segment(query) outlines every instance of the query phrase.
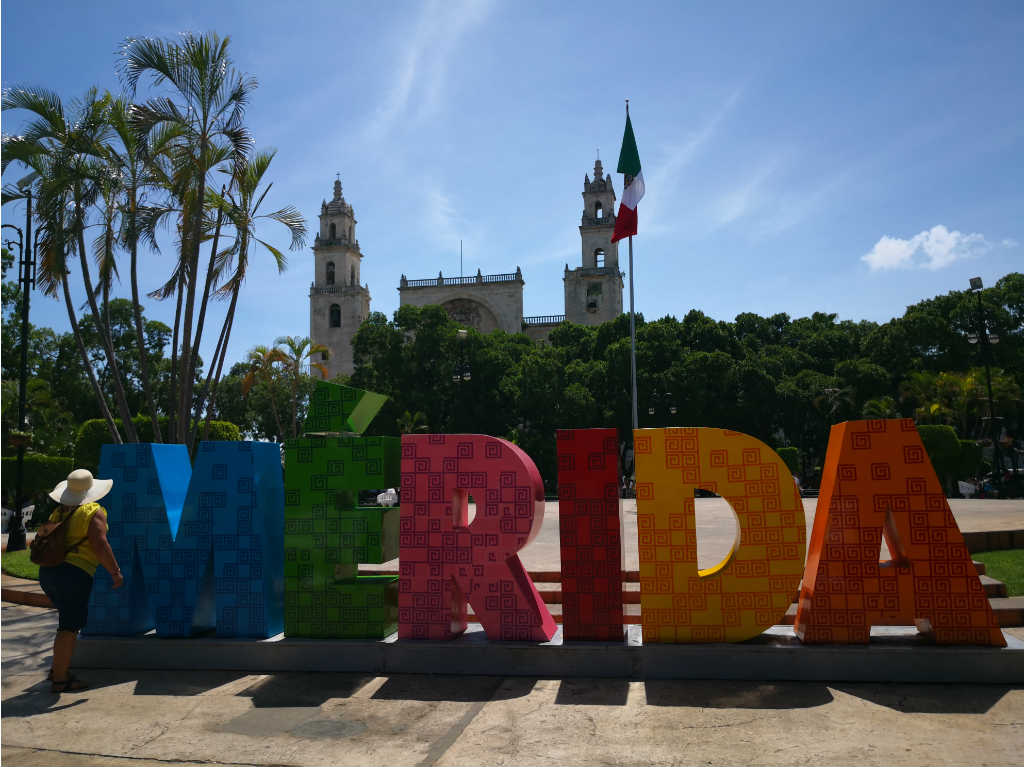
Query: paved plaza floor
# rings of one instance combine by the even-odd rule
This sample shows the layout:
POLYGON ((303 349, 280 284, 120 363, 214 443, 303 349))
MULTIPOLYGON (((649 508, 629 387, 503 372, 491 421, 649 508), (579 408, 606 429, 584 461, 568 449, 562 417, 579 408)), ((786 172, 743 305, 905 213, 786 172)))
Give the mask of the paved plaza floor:
MULTIPOLYGON (((91 670, 84 675, 93 686, 79 693, 51 694, 45 678, 57 615, 51 610, 4 603, 2 610, 2 764, 7 765, 137 765, 141 764, 266 765, 397 764, 403 765, 526 764, 895 764, 1020 764, 1024 748, 1024 688, 1006 685, 866 684, 552 679, 527 677, 408 675, 376 676, 335 673, 166 672, 139 670, 91 670)), ((1024 501, 952 501, 951 506, 963 531, 1024 528, 1024 501)), ((733 537, 733 524, 720 500, 698 502, 703 567, 725 554, 733 537)), ((557 508, 549 506, 541 535, 522 555, 529 569, 558 569, 557 508)), ((628 501, 623 509, 626 568, 635 567, 635 507, 628 501)), ((1005 631, 1024 640, 1024 628, 1005 631)), ((809 527, 815 502, 807 500, 809 527)))

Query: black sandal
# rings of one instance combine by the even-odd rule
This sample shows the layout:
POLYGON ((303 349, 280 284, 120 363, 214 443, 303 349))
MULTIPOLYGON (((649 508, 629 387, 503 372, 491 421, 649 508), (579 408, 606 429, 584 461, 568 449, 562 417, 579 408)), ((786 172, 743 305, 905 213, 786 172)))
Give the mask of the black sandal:
POLYGON ((57 694, 82 690, 89 688, 89 684, 81 680, 69 673, 68 678, 63 681, 57 681, 55 680, 51 682, 51 692, 57 694))

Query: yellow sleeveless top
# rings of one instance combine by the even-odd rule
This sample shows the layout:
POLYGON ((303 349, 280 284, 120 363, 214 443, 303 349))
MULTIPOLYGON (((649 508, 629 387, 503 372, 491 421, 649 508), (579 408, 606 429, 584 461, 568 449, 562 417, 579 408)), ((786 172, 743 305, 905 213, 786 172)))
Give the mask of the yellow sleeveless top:
MULTIPOLYGON (((106 512, 98 503, 92 502, 78 507, 71 514, 66 526, 65 545, 70 547, 82 539, 75 548, 67 553, 66 558, 67 562, 80 568, 93 577, 99 564, 99 560, 88 537, 88 529, 94 515, 99 511, 106 512)), ((58 522, 66 512, 63 507, 59 507, 50 515, 50 521, 58 522)))

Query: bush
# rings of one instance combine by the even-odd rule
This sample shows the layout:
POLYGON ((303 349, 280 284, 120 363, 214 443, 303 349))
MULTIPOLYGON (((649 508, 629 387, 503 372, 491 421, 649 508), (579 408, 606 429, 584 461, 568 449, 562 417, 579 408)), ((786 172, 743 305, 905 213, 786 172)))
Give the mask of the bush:
POLYGON ((957 479, 962 479, 982 475, 982 448, 976 441, 970 440, 960 440, 960 459, 958 463, 957 479))
POLYGON ((953 482, 957 477, 961 456, 961 444, 954 429, 947 425, 918 425, 917 429, 936 473, 944 488, 950 488, 953 482))
POLYGON ((799 476, 800 472, 800 468, 799 451, 797 447, 780 447, 775 450, 784 461, 789 469, 791 474, 799 476))
MULTIPOLYGON (((27 503, 34 503, 38 508, 45 505, 46 496, 58 482, 65 480, 74 467, 72 458, 27 452, 24 457, 24 496, 27 503)), ((2 463, 3 502, 13 508, 15 502, 17 461, 17 457, 3 457, 2 463)))
MULTIPOLYGON (((83 423, 79 430, 74 453, 74 462, 77 467, 89 469, 95 474, 98 470, 102 444, 111 444, 113 441, 104 419, 92 419, 83 423)), ((241 437, 240 430, 235 424, 224 421, 211 421, 209 439, 213 441, 239 441, 241 437)), ((151 420, 147 417, 138 416, 133 419, 141 442, 153 442, 153 432, 151 420)), ((161 416, 160 423, 162 432, 166 434, 167 418, 161 416)), ((121 423, 120 419, 114 419, 120 428, 121 423)))

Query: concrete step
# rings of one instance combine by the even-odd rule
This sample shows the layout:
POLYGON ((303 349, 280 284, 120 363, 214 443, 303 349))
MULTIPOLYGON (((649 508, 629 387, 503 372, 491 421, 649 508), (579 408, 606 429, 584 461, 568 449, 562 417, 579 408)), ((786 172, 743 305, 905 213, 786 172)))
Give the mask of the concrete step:
POLYGON ((987 596, 991 598, 1000 598, 1008 596, 1006 584, 986 575, 980 575, 979 577, 984 588, 987 596))
MULTIPOLYGON (((989 598, 989 602, 1001 628, 1010 627, 1024 626, 1024 596, 1016 596, 1014 597, 1001 597, 989 598)), ((788 608, 782 624, 793 625, 798 606, 794 603, 788 608)))

